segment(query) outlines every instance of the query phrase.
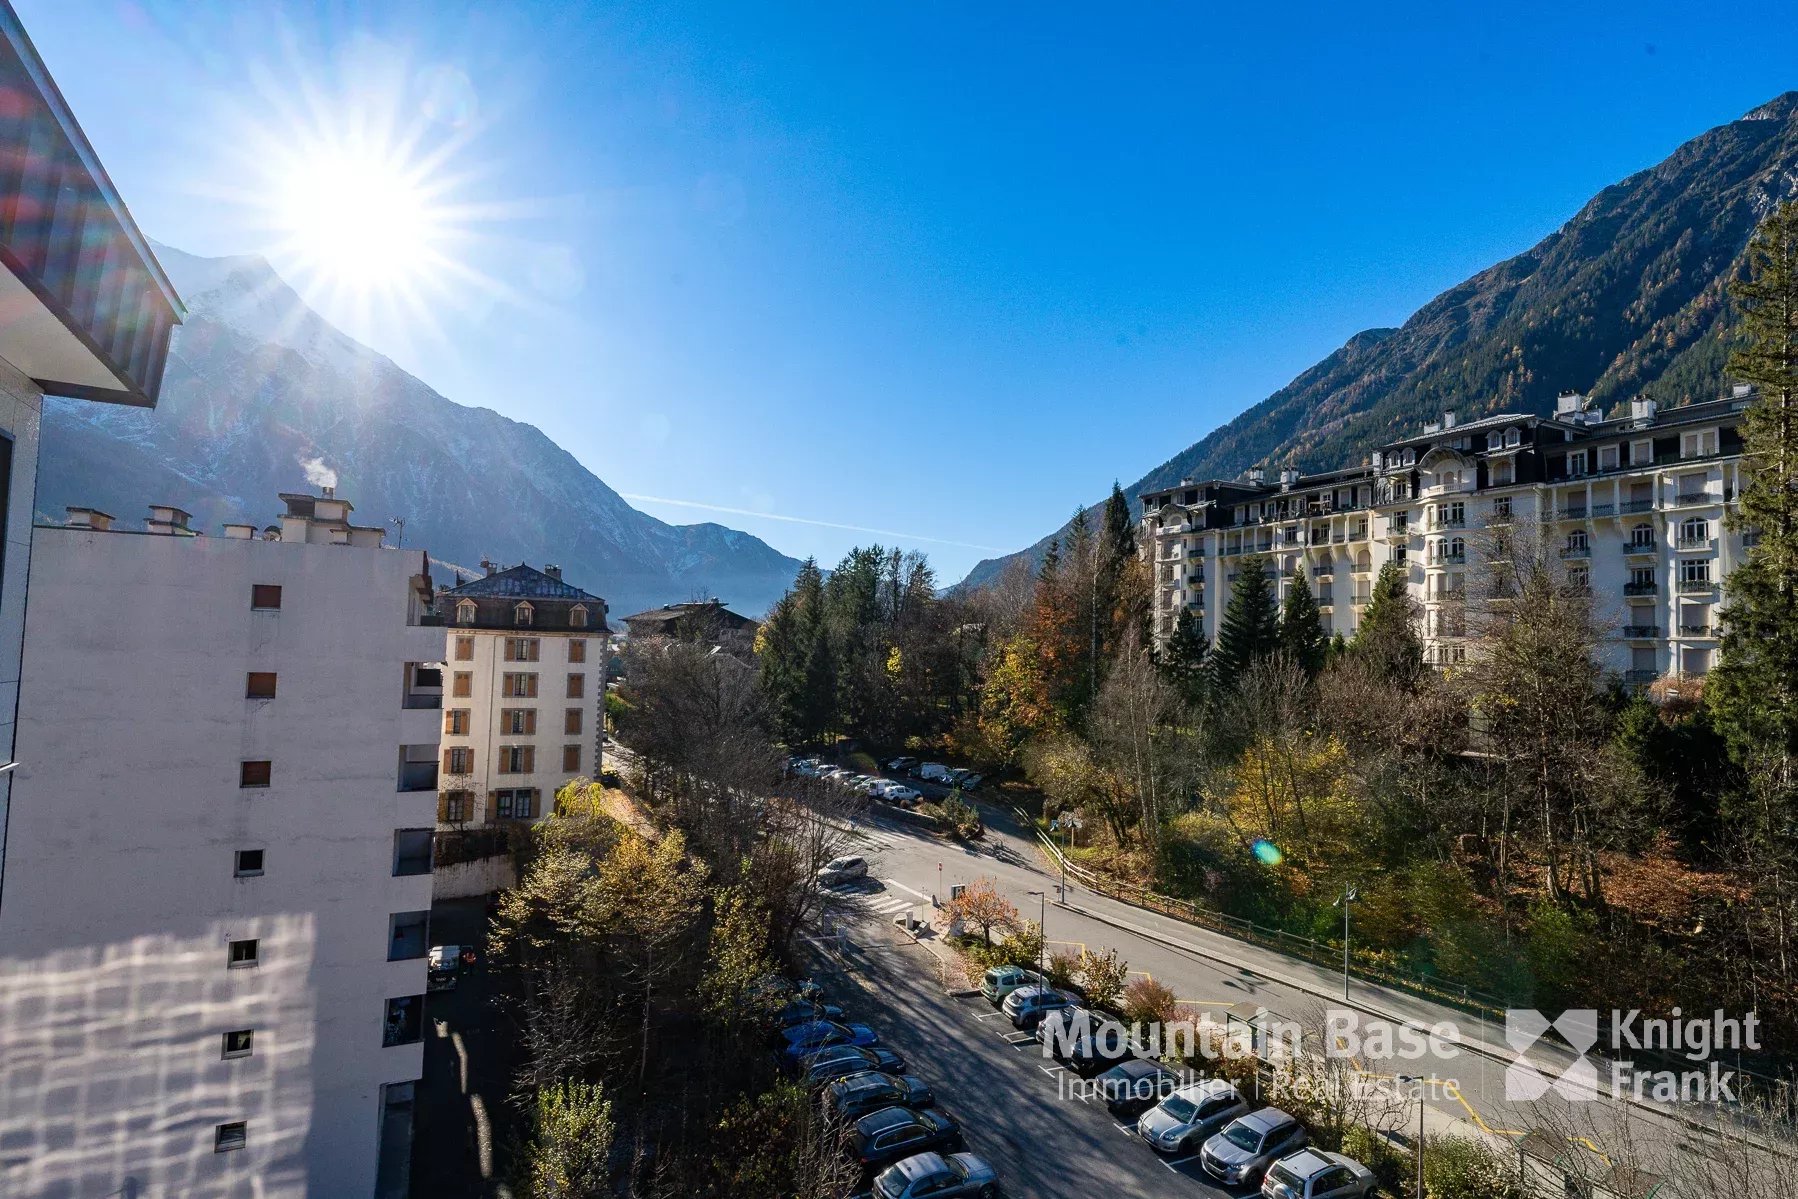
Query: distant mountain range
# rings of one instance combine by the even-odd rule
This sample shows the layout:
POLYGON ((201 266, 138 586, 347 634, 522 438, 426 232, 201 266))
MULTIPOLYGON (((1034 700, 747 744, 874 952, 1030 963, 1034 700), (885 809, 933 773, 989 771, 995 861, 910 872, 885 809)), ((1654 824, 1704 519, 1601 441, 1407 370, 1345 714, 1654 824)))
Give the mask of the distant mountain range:
POLYGON ((201 258, 161 245, 155 250, 189 309, 175 335, 159 405, 154 411, 50 399, 44 413, 37 507, 41 519, 61 520, 66 505, 94 506, 133 521, 152 503, 171 503, 193 512, 196 526, 214 533, 225 520, 269 523, 278 509, 275 494, 335 475, 359 522, 383 525, 403 517, 405 545, 425 548, 438 560, 473 567, 485 556, 501 565, 559 563, 568 581, 605 598, 614 616, 705 595, 725 599, 736 611, 759 616, 788 587, 800 564, 751 535, 713 523, 673 526, 638 511, 539 430, 489 410, 454 404, 388 359, 345 335, 316 313, 259 257, 201 258))
MULTIPOLYGON (((1789 92, 1740 118, 1688 141, 1661 163, 1602 190, 1562 227, 1526 252, 1493 266, 1431 300, 1401 327, 1365 330, 1284 387, 1125 488, 1135 510, 1139 492, 1176 485, 1181 479, 1233 478, 1251 466, 1293 465, 1306 472, 1352 465, 1379 442, 1410 432, 1449 409, 1464 421, 1504 411, 1551 413, 1559 390, 1580 390, 1607 406, 1643 393, 1667 406, 1713 397, 1723 389, 1730 310, 1725 285, 1741 271, 1745 247, 1759 221, 1775 203, 1798 194, 1798 92, 1789 92)), ((1062 528, 1021 553, 980 562, 960 586, 977 586, 997 578, 1009 562, 1023 556, 1035 563, 1062 528)))

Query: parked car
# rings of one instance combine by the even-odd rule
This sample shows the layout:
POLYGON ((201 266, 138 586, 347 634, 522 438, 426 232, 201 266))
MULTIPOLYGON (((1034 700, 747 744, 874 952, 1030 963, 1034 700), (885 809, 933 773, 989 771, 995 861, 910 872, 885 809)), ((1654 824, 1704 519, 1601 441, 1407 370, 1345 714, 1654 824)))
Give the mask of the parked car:
POLYGON ((837 1117, 851 1121, 885 1108, 924 1108, 934 1105, 934 1097, 928 1085, 914 1075, 896 1075, 879 1072, 864 1072, 843 1077, 832 1082, 825 1088, 824 1101, 827 1110, 837 1117))
POLYGON ((1031 1031, 1049 1012, 1074 1005, 1076 1001, 1072 995, 1046 985, 1028 985, 1012 990, 1002 1005, 1002 1010, 1016 1028, 1031 1031))
POLYGON ((1306 1147, 1290 1156, 1281 1159, 1268 1168, 1260 1191, 1264 1199, 1364 1199, 1374 1193, 1376 1180, 1372 1172, 1360 1163, 1343 1155, 1306 1147))
POLYGON ((979 989, 982 995, 993 1005, 998 1006, 1014 991, 1021 987, 1029 985, 1047 985, 1048 979, 1038 972, 1015 966, 1000 966, 990 968, 984 972, 979 989))
POLYGON ((1179 1088, 1140 1116, 1136 1129, 1147 1145, 1161 1153, 1186 1155, 1232 1121, 1249 1113, 1249 1105, 1228 1081, 1212 1079, 1179 1088))
POLYGON ((933 1151, 903 1159, 876 1176, 873 1189, 878 1199, 918 1199, 927 1195, 931 1199, 960 1199, 965 1196, 976 1196, 980 1199, 994 1199, 998 1194, 996 1174, 984 1160, 970 1153, 956 1153, 946 1157, 933 1151))
POLYGON ((1089 1076, 1133 1057, 1128 1031, 1120 1022, 1076 1004, 1048 1012, 1036 1026, 1036 1039, 1050 1048, 1052 1056, 1082 1076, 1089 1076))
POLYGON ((1296 1151, 1307 1143, 1307 1134, 1295 1117, 1279 1109, 1264 1108, 1234 1120, 1205 1142, 1201 1154, 1201 1164, 1206 1173, 1229 1185, 1250 1185, 1260 1181, 1265 1172, 1275 1161, 1296 1151))
POLYGON ((1133 1059, 1118 1064, 1098 1076, 1096 1080, 1098 1091, 1112 1115, 1124 1120, 1134 1119, 1182 1086, 1180 1076, 1155 1062, 1139 1059, 1133 1059))
POLYGON ((922 794, 917 790, 898 783, 889 782, 882 787, 879 797, 898 806, 909 808, 919 805, 922 801, 922 794))
POLYGON ((868 876, 868 862, 860 856, 845 856, 833 859, 817 872, 817 880, 820 885, 831 886, 862 879, 868 876))
POLYGON ((427 960, 427 992, 451 991, 457 988, 462 967, 462 945, 440 945, 429 948, 427 960))
POLYGON ((945 784, 949 781, 950 768, 942 764, 936 763, 922 763, 913 772, 914 776, 924 781, 945 784))
POLYGON ((818 1020, 839 1021, 845 1012, 837 1005, 802 999, 794 999, 775 1014, 776 1027, 783 1029, 818 1020))
POLYGON ((909 771, 918 765, 918 758, 910 756, 899 756, 889 761, 886 765, 886 769, 896 772, 909 771))
POLYGON ((867 1170, 877 1169, 925 1151, 952 1152, 962 1149, 964 1141, 960 1126, 953 1118, 938 1110, 915 1111, 905 1107, 888 1107, 865 1115, 855 1121, 845 1138, 845 1148, 867 1170))
POLYGON ((976 791, 984 780, 984 775, 976 772, 970 772, 959 781, 958 786, 964 791, 976 791))
POLYGON ((816 1087, 842 1077, 869 1071, 896 1074, 904 1071, 905 1061, 900 1055, 882 1046, 862 1047, 844 1044, 824 1048, 803 1059, 799 1064, 800 1074, 805 1082, 816 1087))
POLYGON ((796 1063, 819 1049, 841 1044, 869 1047, 879 1044, 878 1034, 868 1025, 859 1023, 845 1024, 829 1021, 813 1021, 781 1030, 779 1035, 784 1039, 779 1051, 785 1059, 796 1063))

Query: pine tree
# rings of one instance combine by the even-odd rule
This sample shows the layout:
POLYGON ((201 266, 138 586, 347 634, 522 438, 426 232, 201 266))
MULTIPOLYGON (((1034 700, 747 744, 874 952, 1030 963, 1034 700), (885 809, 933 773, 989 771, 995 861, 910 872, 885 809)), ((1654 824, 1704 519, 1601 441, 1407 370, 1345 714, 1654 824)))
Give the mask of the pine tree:
POLYGON ((1217 644, 1211 656, 1213 686, 1222 691, 1234 690, 1238 679, 1254 663, 1279 649, 1278 618, 1273 590, 1261 556, 1251 556, 1241 561, 1220 626, 1217 644))
POLYGON ((1314 678, 1322 671, 1327 657, 1329 642, 1323 630, 1320 611, 1301 567, 1288 589, 1282 609, 1279 628, 1279 646, 1305 673, 1308 678, 1314 678))
POLYGON ((1390 683, 1407 688, 1415 684, 1423 669, 1423 648, 1418 629, 1416 606, 1409 593, 1407 566, 1396 560, 1385 563, 1376 579, 1368 606, 1354 637, 1348 644, 1348 652, 1361 658, 1390 683))
POLYGON ((1179 614, 1159 664, 1168 681, 1188 703, 1196 706, 1202 704, 1207 692, 1207 660, 1210 648, 1200 621, 1192 610, 1183 608, 1179 614))
POLYGON ((1738 758, 1769 767, 1782 791, 1798 787, 1793 764, 1798 755, 1798 201, 1788 201, 1767 218, 1749 248, 1749 278, 1734 285, 1732 295, 1740 314, 1740 344, 1730 359, 1730 373, 1756 388, 1757 398, 1742 419, 1744 481, 1737 523, 1758 532, 1758 542, 1729 577, 1720 662, 1706 682, 1706 697, 1738 758))

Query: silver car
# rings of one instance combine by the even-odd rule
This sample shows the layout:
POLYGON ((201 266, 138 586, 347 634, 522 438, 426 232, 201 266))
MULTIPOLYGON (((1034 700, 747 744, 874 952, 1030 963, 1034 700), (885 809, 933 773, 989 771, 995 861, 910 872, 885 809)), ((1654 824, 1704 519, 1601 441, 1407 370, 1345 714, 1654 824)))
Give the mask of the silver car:
POLYGON ((1249 1113, 1249 1106, 1233 1085, 1224 1080, 1210 1079, 1181 1088, 1168 1095, 1138 1118, 1137 1132, 1150 1147, 1161 1153, 1177 1155, 1189 1153, 1230 1122, 1249 1113))
POLYGON ((1373 1194, 1376 1184, 1375 1176, 1362 1164, 1341 1154, 1306 1148, 1274 1163, 1268 1170, 1261 1188, 1262 1199, 1365 1199, 1373 1194))
POLYGON ((1257 1183, 1272 1164, 1306 1145, 1308 1137, 1302 1125, 1290 1114, 1274 1108, 1264 1108, 1233 1121, 1205 1142, 1201 1154, 1201 1164, 1206 1173, 1229 1185, 1247 1185, 1257 1183))
POLYGON ((932 1152, 906 1158, 879 1174, 874 1181, 873 1192, 879 1199, 957 1199, 967 1196, 992 1199, 999 1194, 995 1173, 984 1160, 970 1153, 958 1153, 946 1156, 932 1152))

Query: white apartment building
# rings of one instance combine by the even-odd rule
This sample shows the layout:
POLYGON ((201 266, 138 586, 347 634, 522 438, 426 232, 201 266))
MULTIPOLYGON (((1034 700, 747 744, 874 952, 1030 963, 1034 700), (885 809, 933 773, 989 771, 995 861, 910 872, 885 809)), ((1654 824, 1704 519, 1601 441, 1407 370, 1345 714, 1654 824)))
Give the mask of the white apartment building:
POLYGON ((157 506, 141 529, 120 528, 107 513, 72 508, 68 525, 37 527, 26 633, 5 903, 0 909, 0 1193, 8 1196, 267 1197, 405 1195, 414 1083, 421 1075, 435 778, 412 769, 436 758, 442 636, 424 552, 383 548, 381 530, 351 524, 351 505, 329 493, 286 495, 279 524, 198 536, 181 510, 157 506))
POLYGON ((1389 560, 1404 562, 1411 594, 1421 604, 1427 657, 1438 665, 1464 660, 1466 648, 1456 603, 1480 563, 1481 542, 1509 529, 1544 538, 1566 566, 1569 581, 1589 585, 1609 631, 1603 663, 1634 685, 1663 676, 1703 676, 1715 662, 1721 582, 1744 553, 1744 537, 1723 522, 1741 489, 1739 418, 1754 396, 1740 385, 1727 398, 1660 411, 1652 400, 1632 400, 1627 414, 1604 418, 1578 393, 1563 393, 1554 416, 1500 415, 1460 424, 1450 412, 1415 436, 1373 449, 1365 465, 1309 476, 1284 468, 1270 482, 1259 469, 1240 480, 1191 481, 1143 493, 1143 542, 1155 572, 1155 633, 1164 642, 1183 609, 1191 611, 1214 643, 1241 561, 1261 554, 1281 596, 1301 573, 1313 586, 1329 633, 1355 634, 1375 577, 1389 560))
POLYGON ((438 823, 448 827, 540 820, 552 809, 555 792, 572 778, 598 775, 603 733, 604 672, 608 651, 606 604, 601 598, 563 581, 559 566, 539 570, 523 564, 502 571, 483 561, 484 576, 438 594, 437 607, 447 627, 444 653, 449 686, 443 713, 438 823))

